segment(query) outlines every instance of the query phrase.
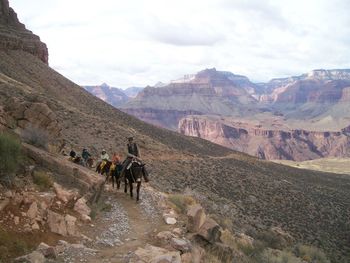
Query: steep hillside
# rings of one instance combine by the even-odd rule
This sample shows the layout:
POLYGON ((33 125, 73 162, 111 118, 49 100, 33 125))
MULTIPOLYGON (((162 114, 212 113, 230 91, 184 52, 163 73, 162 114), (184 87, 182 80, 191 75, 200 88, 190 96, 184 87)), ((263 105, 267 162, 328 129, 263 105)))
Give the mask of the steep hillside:
MULTIPOLYGON (((257 235, 273 226, 279 226, 293 237, 294 243, 303 242, 324 248, 334 262, 340 262, 340 258, 347 260, 350 256, 348 242, 350 231, 349 221, 350 207, 350 178, 339 175, 328 174, 297 169, 263 161, 212 143, 199 138, 189 137, 145 123, 114 108, 86 91, 50 68, 40 57, 24 48, 0 50, 0 129, 15 132, 22 136, 30 130, 45 132, 50 143, 49 149, 53 155, 63 149, 68 152, 71 148, 79 150, 86 146, 96 157, 104 147, 110 154, 115 151, 125 155, 126 136, 133 135, 140 146, 143 158, 149 168, 151 185, 162 191, 173 192, 192 192, 213 216, 227 223, 228 227, 234 231, 241 231, 257 235)), ((191 87, 190 95, 196 98, 198 109, 207 109, 206 100, 208 96, 215 94, 217 100, 234 101, 241 105, 255 101, 246 90, 235 85, 225 76, 209 81, 210 70, 188 84, 185 89, 174 83, 169 85, 176 87, 180 105, 186 105, 181 99, 187 92, 187 88, 191 87), (223 89, 217 86, 223 84, 223 89)), ((145 89, 142 94, 159 92, 152 89, 145 89)), ((164 89, 159 96, 165 95, 170 89, 164 89)), ((233 104, 223 104, 228 108, 233 104)))

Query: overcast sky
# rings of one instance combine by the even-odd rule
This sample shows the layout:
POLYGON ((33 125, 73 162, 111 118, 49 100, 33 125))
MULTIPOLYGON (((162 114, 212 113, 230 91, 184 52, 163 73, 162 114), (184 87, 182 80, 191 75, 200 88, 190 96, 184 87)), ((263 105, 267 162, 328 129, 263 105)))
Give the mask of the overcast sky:
POLYGON ((248 76, 252 81, 266 81, 272 78, 301 74, 317 68, 350 68, 350 0, 205 0, 76 0, 10 0, 10 4, 18 14, 19 19, 49 46, 49 65, 78 84, 85 85, 93 85, 105 82, 116 87, 145 86, 154 84, 159 81, 165 82, 208 68, 215 67, 219 70, 224 70, 248 76))

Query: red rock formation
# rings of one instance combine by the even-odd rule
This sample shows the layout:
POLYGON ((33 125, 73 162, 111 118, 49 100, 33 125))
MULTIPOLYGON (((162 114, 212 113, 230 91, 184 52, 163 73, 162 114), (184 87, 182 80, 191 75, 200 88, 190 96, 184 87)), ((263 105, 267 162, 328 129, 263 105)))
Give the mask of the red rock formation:
POLYGON ((10 9, 8 0, 0 0, 0 50, 22 50, 31 54, 37 57, 45 63, 48 64, 48 50, 45 43, 41 42, 39 37, 33 34, 31 31, 27 30, 23 24, 18 21, 17 15, 11 7, 10 9))
POLYGON ((327 132, 309 131, 301 129, 291 130, 281 130, 265 129, 258 125, 253 125, 246 123, 237 123, 223 121, 218 118, 202 116, 189 116, 180 120, 179 125, 179 129, 180 133, 191 136, 199 137, 230 148, 240 151, 265 159, 284 159, 300 161, 325 157, 350 157, 350 137, 348 134, 350 131, 350 126, 336 132, 327 132))

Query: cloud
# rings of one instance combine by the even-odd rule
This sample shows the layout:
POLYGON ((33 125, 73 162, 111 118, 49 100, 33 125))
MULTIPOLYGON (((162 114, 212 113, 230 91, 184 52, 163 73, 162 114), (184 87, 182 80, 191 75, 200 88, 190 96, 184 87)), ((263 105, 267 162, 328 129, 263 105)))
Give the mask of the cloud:
POLYGON ((79 84, 95 84, 105 82, 117 87, 140 86, 152 85, 158 81, 167 82, 184 74, 194 73, 204 68, 214 67, 245 75, 256 81, 266 81, 272 78, 292 74, 297 75, 318 68, 350 68, 350 48, 348 44, 350 40, 350 17, 348 13, 350 2, 346 0, 292 0, 190 0, 165 1, 161 0, 140 0, 136 1, 102 0, 98 2, 90 0, 53 0, 49 1, 33 0, 29 1, 11 0, 11 4, 27 27, 40 37, 48 45, 50 56, 50 65, 66 76, 79 84))

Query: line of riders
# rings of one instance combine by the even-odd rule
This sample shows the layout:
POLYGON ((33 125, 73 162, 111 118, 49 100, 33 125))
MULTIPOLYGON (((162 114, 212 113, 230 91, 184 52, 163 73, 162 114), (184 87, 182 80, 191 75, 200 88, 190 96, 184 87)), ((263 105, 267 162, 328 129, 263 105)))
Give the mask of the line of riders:
MULTIPOLYGON (((112 186, 114 189, 114 184, 117 183, 117 189, 120 189, 121 179, 124 178, 125 187, 124 192, 127 193, 127 184, 130 188, 130 196, 133 197, 133 183, 137 183, 137 202, 139 199, 139 195, 141 184, 142 176, 147 183, 149 181, 148 177, 148 173, 142 160, 141 161, 140 152, 138 146, 133 140, 133 136, 128 138, 127 149, 128 153, 126 158, 122 163, 120 158, 117 153, 114 153, 111 160, 109 156, 105 150, 102 150, 100 160, 96 166, 96 172, 102 175, 106 174, 106 183, 111 176, 112 182, 112 186)), ((93 164, 93 160, 90 153, 84 148, 82 152, 81 157, 77 155, 75 151, 72 149, 69 155, 69 159, 73 162, 87 167, 92 168, 93 164)))

